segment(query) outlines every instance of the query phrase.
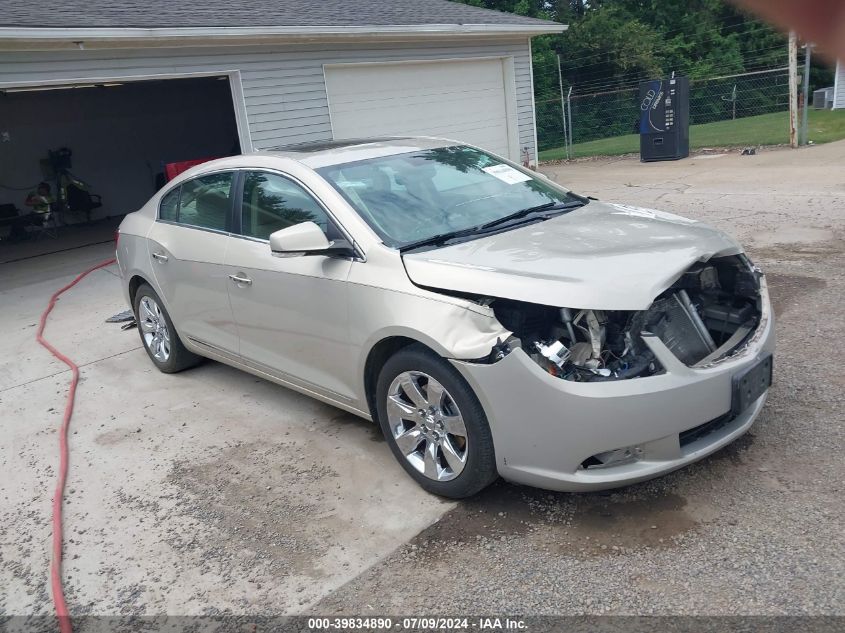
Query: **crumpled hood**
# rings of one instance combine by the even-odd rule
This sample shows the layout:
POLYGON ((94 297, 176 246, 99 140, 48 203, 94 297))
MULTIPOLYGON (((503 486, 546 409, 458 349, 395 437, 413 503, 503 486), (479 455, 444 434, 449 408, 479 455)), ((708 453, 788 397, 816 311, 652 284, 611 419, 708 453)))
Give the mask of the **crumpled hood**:
POLYGON ((741 247, 729 236, 707 225, 659 211, 593 201, 582 208, 549 220, 463 243, 428 251, 404 254, 403 259, 410 279, 419 286, 516 300, 552 306, 612 310, 643 310, 695 262, 743 252, 741 247))

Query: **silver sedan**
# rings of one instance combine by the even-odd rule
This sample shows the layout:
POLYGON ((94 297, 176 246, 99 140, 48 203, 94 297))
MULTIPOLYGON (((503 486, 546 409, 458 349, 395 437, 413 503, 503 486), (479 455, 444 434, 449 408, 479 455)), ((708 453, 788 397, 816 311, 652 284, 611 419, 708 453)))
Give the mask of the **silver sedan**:
POLYGON ((765 279, 732 238, 703 224, 658 211, 601 202, 575 194, 536 173, 474 147, 440 139, 392 138, 295 146, 208 162, 177 177, 120 225, 118 258, 126 299, 134 309, 142 342, 153 363, 163 372, 177 372, 211 357, 377 422, 401 466, 428 491, 456 499, 476 493, 497 478, 555 490, 603 489, 648 479, 705 457, 745 433, 763 407, 772 376, 773 324, 765 279))

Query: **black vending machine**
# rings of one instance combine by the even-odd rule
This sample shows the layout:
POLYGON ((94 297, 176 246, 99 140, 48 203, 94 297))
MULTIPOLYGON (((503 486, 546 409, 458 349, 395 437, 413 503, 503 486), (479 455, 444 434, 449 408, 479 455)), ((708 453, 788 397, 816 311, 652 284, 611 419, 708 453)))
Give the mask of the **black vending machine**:
POLYGON ((689 80, 685 77, 674 77, 666 80, 650 80, 640 84, 640 153, 642 162, 683 159, 689 155, 689 80))

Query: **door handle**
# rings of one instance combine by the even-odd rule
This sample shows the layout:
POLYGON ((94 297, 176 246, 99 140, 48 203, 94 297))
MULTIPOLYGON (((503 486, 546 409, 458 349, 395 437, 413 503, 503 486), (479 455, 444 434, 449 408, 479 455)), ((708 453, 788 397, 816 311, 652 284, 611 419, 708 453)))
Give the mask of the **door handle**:
POLYGON ((252 281, 250 278, 243 276, 239 273, 240 274, 232 274, 228 277, 234 282, 238 284, 251 285, 252 281))
POLYGON ((156 260, 162 263, 166 263, 169 259, 168 256, 163 253, 158 252, 154 252, 153 254, 152 252, 152 257, 156 260))

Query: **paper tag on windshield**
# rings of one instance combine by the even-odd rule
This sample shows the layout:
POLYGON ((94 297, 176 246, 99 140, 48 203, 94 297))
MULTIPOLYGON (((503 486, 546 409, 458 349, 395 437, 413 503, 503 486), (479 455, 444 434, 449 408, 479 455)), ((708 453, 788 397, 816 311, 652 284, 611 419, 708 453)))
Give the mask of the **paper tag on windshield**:
POLYGON ((506 164, 500 164, 482 168, 483 171, 491 175, 508 184, 515 184, 531 180, 530 176, 523 173, 506 164))

